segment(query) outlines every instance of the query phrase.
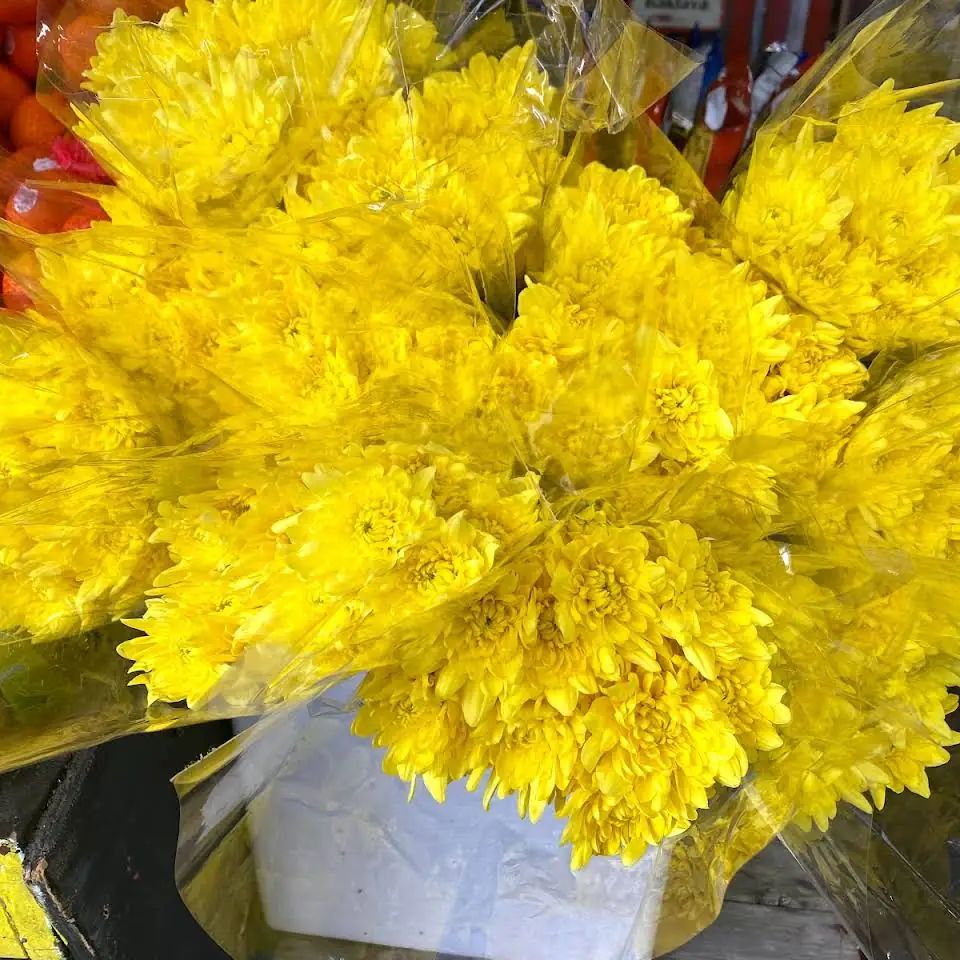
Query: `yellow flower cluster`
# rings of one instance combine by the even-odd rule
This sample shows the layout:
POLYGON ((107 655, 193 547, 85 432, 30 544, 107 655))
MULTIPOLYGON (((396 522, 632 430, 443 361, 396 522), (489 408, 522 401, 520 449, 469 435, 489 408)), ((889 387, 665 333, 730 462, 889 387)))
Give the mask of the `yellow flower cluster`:
POLYGON ((535 529, 541 517, 535 480, 472 471, 464 460, 443 451, 397 443, 346 450, 300 437, 292 454, 270 443, 257 450, 244 435, 238 452, 229 444, 216 452, 226 463, 218 472, 216 488, 161 505, 154 539, 167 544, 173 564, 158 577, 143 618, 134 622, 146 635, 126 642, 120 652, 134 660, 152 700, 206 702, 227 670, 250 651, 268 670, 246 669, 243 690, 217 690, 242 705, 249 702, 252 678, 273 690, 272 699, 290 695, 289 682, 300 682, 307 693, 322 678, 375 665, 391 656, 390 631, 429 615, 489 575, 497 558, 535 529), (323 467, 307 467, 310 455, 323 458, 323 467))
POLYGON ((9 636, 43 641, 82 632, 132 612, 142 601, 144 585, 167 564, 163 552, 151 546, 152 514, 143 483, 112 477, 96 456, 154 446, 163 440, 163 424, 144 395, 117 368, 83 348, 63 332, 6 313, 0 322, 0 388, 5 413, 0 437, 0 600, 0 628, 9 636), (123 497, 110 502, 120 489, 123 497))
POLYGON ((871 410, 854 431, 844 451, 841 466, 825 488, 818 504, 825 526, 841 518, 861 540, 923 558, 956 559, 960 545, 960 405, 960 352, 956 346, 929 352, 912 362, 896 361, 886 378, 870 393, 871 410))
POLYGON ((556 89, 532 42, 516 45, 504 15, 458 48, 443 44, 435 25, 407 6, 360 0, 193 0, 151 28, 118 13, 88 72, 78 131, 118 179, 100 198, 111 219, 70 235, 37 238, 38 310, 3 322, 1 398, 8 417, 0 443, 0 578, 4 630, 36 640, 62 638, 121 617, 140 634, 119 646, 148 701, 208 711, 249 711, 319 694, 346 676, 362 674, 355 729, 385 751, 385 769, 440 799, 459 778, 535 820, 553 806, 577 867, 599 853, 635 861, 649 845, 685 832, 724 788, 738 788, 750 768, 769 808, 823 825, 841 800, 924 786, 925 766, 943 761, 960 646, 945 570, 957 540, 955 354, 923 358, 867 390, 867 350, 949 335, 955 130, 932 110, 912 111, 886 86, 840 116, 830 139, 805 126, 794 140, 772 140, 727 205, 736 229, 732 246, 704 233, 676 194, 641 169, 584 165, 570 118, 585 122, 598 61, 577 63, 570 89, 556 89))
POLYGON ((801 819, 825 828, 841 799, 866 809, 865 792, 881 807, 886 789, 928 794, 926 768, 948 760, 946 748, 960 742, 945 718, 958 704, 950 690, 960 680, 960 611, 955 596, 958 519, 956 469, 958 441, 957 347, 927 353, 913 362, 894 362, 876 388, 866 394, 870 407, 847 442, 839 464, 820 489, 810 526, 815 554, 793 557, 794 578, 784 580, 781 598, 796 610, 814 604, 819 618, 787 627, 791 615, 785 610, 779 615, 778 647, 789 668, 793 720, 783 753, 769 756, 770 769, 759 773, 794 801, 801 819), (844 739, 832 735, 841 726, 850 732, 844 739), (820 545, 824 531, 833 543, 820 545), (824 684, 824 662, 831 672, 824 684))
POLYGON ((582 866, 595 854, 621 854, 628 864, 640 857, 649 844, 684 831, 706 805, 716 783, 735 787, 746 773, 749 757, 782 743, 775 727, 788 719, 783 688, 772 682, 769 661, 772 650, 756 633, 767 618, 752 606, 752 595, 712 560, 709 543, 677 520, 649 528, 618 524, 596 513, 585 526, 578 519, 551 528, 544 540, 501 567, 493 585, 460 599, 448 618, 402 630, 393 650, 398 663, 369 671, 360 689, 362 705, 354 728, 387 749, 385 768, 412 783, 419 777, 440 801, 449 782, 466 776, 469 789, 486 779, 485 802, 515 794, 520 814, 536 820, 551 802, 568 822, 563 838, 573 846, 573 866, 582 866))
POLYGON ((86 342, 93 343, 132 375, 151 378, 169 402, 183 438, 216 425, 225 416, 262 411, 283 422, 312 424, 332 410, 382 390, 394 379, 436 388, 467 401, 484 375, 494 335, 485 311, 453 241, 441 231, 416 231, 386 212, 375 226, 362 213, 319 223, 310 221, 258 232, 255 246, 246 233, 207 227, 187 238, 182 228, 152 225, 149 240, 130 221, 130 202, 120 194, 102 198, 115 222, 51 240, 39 253, 47 292, 53 306, 86 342), (149 315, 150 324, 130 325, 130 316, 149 315))
MULTIPOLYGON (((119 185, 160 212, 182 221, 235 225, 259 222, 265 229, 367 203, 418 205, 418 216, 447 230, 474 269, 500 270, 529 230, 558 155, 552 148, 560 132, 549 122, 554 94, 533 56, 533 44, 511 49, 499 60, 479 51, 462 71, 437 69, 448 61, 461 59, 468 50, 443 54, 435 27, 409 6, 341 0, 320 6, 313 0, 226 3, 198 0, 185 12, 175 7, 156 30, 120 13, 100 41, 85 87, 97 94, 97 102, 82 116, 79 132, 116 175, 119 185), (419 87, 407 88, 410 78, 430 72, 419 87)), ((488 35, 505 32, 502 14, 484 27, 488 35)))
MULTIPOLYGON (((544 269, 519 296, 518 317, 504 341, 505 366, 514 376, 505 382, 515 392, 503 399, 533 436, 535 462, 559 456, 576 486, 611 480, 617 468, 627 472, 648 469, 667 475, 747 461, 755 468, 768 459, 779 473, 789 469, 788 453, 740 457, 732 446, 746 438, 803 439, 805 459, 809 459, 809 423, 819 432, 847 432, 862 406, 847 399, 861 388, 865 374, 853 353, 842 348, 832 329, 801 314, 791 317, 782 298, 725 249, 706 243, 675 195, 638 168, 614 172, 593 163, 581 173, 576 186, 557 189, 544 214, 544 269)), ((833 463, 828 459, 800 469, 813 473, 833 463)))
POLYGON ((957 697, 948 691, 960 678, 960 636, 957 632, 960 613, 948 579, 929 578, 877 586, 875 572, 862 562, 831 569, 823 556, 795 552, 793 576, 781 579, 779 601, 769 598, 773 618, 778 616, 777 645, 789 687, 793 719, 785 734, 783 746, 757 762, 757 789, 767 798, 788 798, 801 825, 813 823, 825 830, 841 799, 870 812, 864 793, 880 808, 886 791, 907 789, 928 796, 926 768, 949 760, 946 748, 960 742, 945 719, 957 706, 957 697), (804 609, 817 609, 817 618, 807 616, 804 609))
POLYGON ((236 224, 250 223, 279 201, 293 164, 306 157, 317 141, 377 95, 395 89, 408 59, 414 67, 429 60, 437 30, 409 7, 338 0, 320 5, 313 0, 242 0, 229 4, 212 0, 192 0, 187 11, 176 7, 164 16, 159 29, 118 12, 111 29, 102 35, 85 85, 98 99, 81 121, 80 134, 117 175, 120 184, 154 208, 188 222, 206 221, 236 224))
POLYGON ((960 169, 955 151, 960 142, 960 126, 939 113, 942 103, 910 108, 911 90, 895 90, 891 80, 868 95, 844 105, 834 119, 797 118, 760 134, 749 170, 739 178, 723 204, 734 228, 734 247, 740 255, 762 266, 790 296, 819 318, 842 328, 845 340, 862 356, 883 348, 914 343, 931 346, 960 333, 960 252, 957 247, 960 169))
POLYGON ((946 718, 958 705, 953 689, 960 679, 960 614, 953 566, 924 564, 923 576, 897 575, 893 566, 905 559, 899 549, 883 553, 873 541, 869 558, 843 541, 832 540, 812 548, 809 543, 760 545, 738 556, 738 575, 773 621, 767 632, 777 646, 773 672, 788 691, 791 721, 779 730, 782 743, 754 759, 746 787, 718 798, 671 851, 670 871, 660 913, 667 921, 658 932, 658 949, 674 949, 718 915, 725 887, 739 869, 786 827, 791 844, 808 840, 791 827, 826 829, 843 802, 869 813, 872 804, 882 810, 888 791, 931 795, 926 768, 946 763, 960 738, 946 718))
POLYGON ((375 203, 416 204, 415 218, 442 228, 454 240, 470 267, 491 277, 504 270, 512 277, 513 255, 532 228, 546 188, 559 162, 555 141, 560 132, 540 119, 552 116, 554 94, 528 46, 514 48, 498 60, 483 54, 475 55, 463 71, 441 71, 426 77, 420 87, 375 98, 346 117, 321 142, 284 194, 284 210, 298 218, 318 216, 358 204, 375 203))

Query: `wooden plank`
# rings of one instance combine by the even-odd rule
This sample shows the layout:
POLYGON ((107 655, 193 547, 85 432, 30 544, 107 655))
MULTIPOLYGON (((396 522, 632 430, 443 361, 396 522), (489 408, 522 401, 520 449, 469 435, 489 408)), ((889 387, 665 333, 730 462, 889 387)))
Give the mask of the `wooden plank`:
POLYGON ((844 929, 837 915, 787 849, 778 841, 772 844, 738 873, 727 892, 721 915, 715 923, 683 948, 669 955, 669 960, 857 960, 860 956, 856 942, 844 929))
POLYGON ((679 950, 669 954, 669 960, 858 960, 860 955, 856 944, 843 928, 835 914, 821 910, 786 909, 758 904, 727 901, 717 921, 706 931, 679 950))
POLYGON ((749 903, 787 909, 822 911, 831 911, 829 904, 825 901, 808 876, 789 852, 779 841, 775 841, 741 870, 730 885, 725 898, 727 902, 749 903))

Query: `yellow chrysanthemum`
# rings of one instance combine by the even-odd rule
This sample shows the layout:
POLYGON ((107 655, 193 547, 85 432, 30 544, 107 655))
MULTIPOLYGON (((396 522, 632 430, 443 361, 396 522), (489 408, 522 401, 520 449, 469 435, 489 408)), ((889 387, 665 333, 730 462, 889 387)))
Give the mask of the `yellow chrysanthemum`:
POLYGON ((712 690, 694 685, 689 666, 681 666, 677 672, 667 664, 660 674, 631 675, 593 700, 583 719, 588 732, 574 776, 575 788, 559 803, 559 815, 569 818, 563 838, 573 846, 573 867, 581 866, 595 854, 620 854, 627 864, 639 859, 648 846, 683 831, 708 803, 708 791, 717 781, 736 786, 746 771, 746 758, 712 690))
POLYGON ((958 355, 956 349, 948 349, 900 366, 869 396, 868 409, 843 450, 839 468, 820 492, 819 503, 824 514, 839 514, 858 538, 878 537, 887 547, 906 550, 919 557, 954 558, 960 538, 960 502, 955 481, 960 467, 957 419, 960 396, 957 392, 958 355))
POLYGON ((727 414, 720 406, 714 371, 708 360, 697 360, 692 350, 659 350, 653 368, 651 406, 653 424, 652 439, 660 448, 665 458, 681 463, 709 458, 722 450, 733 434, 733 427, 727 414))
POLYGON ((519 815, 536 822, 556 796, 565 794, 570 787, 579 754, 586 735, 584 720, 579 714, 564 714, 548 703, 534 701, 524 705, 518 712, 504 719, 490 719, 485 732, 489 746, 479 755, 472 755, 472 770, 467 782, 468 789, 478 786, 490 767, 484 793, 485 802, 489 804, 493 797, 516 796, 519 815))
MULTIPOLYGON (((149 686, 151 698, 197 704, 226 692, 235 679, 226 675, 230 666, 249 672, 243 658, 268 648, 299 666, 301 690, 341 671, 356 670, 383 661, 388 641, 421 672, 434 671, 443 660, 444 644, 466 631, 483 647, 484 608, 500 609, 489 600, 470 600, 474 586, 492 570, 498 552, 529 536, 539 521, 537 491, 526 480, 477 474, 467 463, 439 449, 402 446, 339 449, 322 444, 291 455, 279 451, 276 441, 245 451, 245 433, 232 442, 244 452, 233 461, 230 445, 199 461, 229 459, 231 470, 219 469, 217 487, 160 505, 156 541, 166 544, 175 563, 158 577, 143 618, 130 622, 148 635, 125 643, 122 650, 149 686), (201 659, 206 649, 218 668, 199 679, 175 666, 179 659, 201 659), (416 644, 404 643, 389 631, 403 629, 406 616, 415 624, 416 644), (442 606, 459 602, 462 614, 457 626, 442 606), (326 462, 325 469, 304 470, 312 455, 326 462), (216 631, 207 631, 208 617, 219 624, 216 631), (171 659, 159 657, 166 644, 171 659)), ((440 687, 441 696, 459 691, 452 674, 440 687)), ((502 609, 498 624, 511 629, 512 618, 502 609)))
POLYGON ((673 564, 655 558, 664 544, 684 542, 677 524, 648 532, 612 525, 601 510, 588 510, 555 529, 494 579, 453 604, 445 618, 422 617, 397 631, 398 668, 374 671, 361 687, 362 710, 355 729, 372 732, 376 743, 388 748, 386 768, 412 782, 421 777, 432 793, 442 795, 448 783, 466 774, 471 789, 486 781, 485 798, 516 796, 520 813, 536 819, 551 802, 569 822, 564 837, 574 845, 573 863, 580 866, 596 853, 622 854, 629 863, 647 846, 692 823, 716 783, 737 784, 746 770, 747 756, 781 745, 775 729, 790 717, 781 702, 785 690, 771 679, 768 646, 757 641, 755 621, 766 622, 750 605, 750 592, 737 588, 747 601, 745 618, 734 603, 724 607, 706 599, 707 571, 717 584, 730 584, 729 574, 714 565, 668 590, 666 583, 679 577, 673 564), (702 597, 701 622, 687 628, 713 643, 723 631, 726 660, 706 679, 684 656, 675 608, 682 588, 702 597), (409 718, 395 725, 385 713, 385 698, 409 718), (610 811, 610 820, 591 821, 598 809, 610 811), (455 727, 456 745, 447 741, 455 727))
POLYGON ((568 643, 574 642, 580 634, 593 636, 598 644, 591 667, 597 675, 613 681, 621 676, 627 664, 636 664, 652 671, 658 671, 654 633, 657 610, 653 599, 664 577, 664 570, 648 558, 649 546, 647 539, 639 529, 606 527, 572 539, 547 553, 545 559, 553 602, 553 615, 558 629, 568 643))
POLYGON ((55 640, 103 624, 136 608, 152 578, 166 563, 163 552, 149 545, 156 491, 150 478, 125 470, 121 451, 132 452, 161 442, 170 429, 145 395, 122 372, 57 331, 40 327, 33 321, 5 318, 0 327, 0 393, 5 413, 0 442, 0 593, 3 597, 2 630, 39 641, 55 640))
POLYGON ((371 737, 375 745, 386 748, 384 770, 410 782, 412 791, 419 777, 438 802, 443 799, 447 784, 465 775, 469 768, 467 745, 468 727, 456 700, 441 700, 436 693, 434 679, 429 675, 412 679, 397 668, 380 668, 367 673, 358 693, 363 701, 353 725, 355 734, 371 737))
POLYGON ((536 573, 535 569, 522 565, 505 571, 493 587, 460 603, 456 610, 439 622, 418 627, 416 639, 399 645, 398 660, 410 675, 436 674, 435 689, 440 700, 459 699, 465 721, 472 727, 476 727, 495 703, 515 684, 522 662, 523 648, 536 629, 536 608, 531 591, 532 578, 536 573))
POLYGON ((790 125, 760 135, 749 171, 740 178, 724 203, 732 222, 736 252, 760 265, 796 300, 820 318, 843 329, 847 343, 863 356, 879 348, 910 343, 934 344, 957 337, 960 326, 956 290, 960 288, 960 262, 955 247, 957 216, 957 165, 951 158, 960 140, 960 126, 939 114, 940 105, 932 104, 908 110, 910 91, 898 91, 891 80, 856 102, 846 103, 831 122, 800 117, 799 133, 790 125))
POLYGON ((164 14, 157 29, 117 12, 112 27, 98 38, 97 51, 83 85, 99 99, 80 115, 80 132, 116 175, 121 186, 136 193, 158 211, 189 221, 199 217, 233 223, 248 222, 279 199, 286 181, 328 127, 339 123, 350 109, 390 89, 399 81, 399 56, 412 54, 415 44, 399 52, 395 40, 398 23, 409 37, 433 40, 435 29, 407 7, 342 0, 320 6, 311 0, 267 4, 202 0, 164 14))
POLYGON ((730 664, 745 660, 769 661, 770 649, 758 635, 757 626, 769 626, 769 617, 754 607, 751 592, 736 580, 729 571, 721 570, 712 556, 709 541, 698 539, 695 531, 688 525, 673 520, 658 531, 658 564, 665 573, 660 593, 661 616, 667 633, 681 648, 684 654, 702 675, 712 680, 716 678, 718 662, 730 664))

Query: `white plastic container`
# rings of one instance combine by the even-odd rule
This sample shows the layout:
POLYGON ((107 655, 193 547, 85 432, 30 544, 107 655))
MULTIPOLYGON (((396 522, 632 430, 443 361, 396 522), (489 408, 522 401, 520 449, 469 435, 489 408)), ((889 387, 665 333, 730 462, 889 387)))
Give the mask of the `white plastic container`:
MULTIPOLYGON (((440 806, 422 788, 409 803, 407 785, 381 772, 382 753, 349 732, 350 716, 335 713, 307 719, 294 750, 252 809, 253 843, 261 902, 269 927, 294 934, 391 946, 486 960, 645 960, 650 956, 661 892, 661 863, 655 850, 630 870, 613 858, 598 858, 577 874, 569 868, 569 848, 560 848, 561 823, 548 813, 535 825, 519 819, 513 801, 496 801, 486 813, 479 796, 456 784, 440 806)), ((247 762, 258 763, 253 749, 247 762)))

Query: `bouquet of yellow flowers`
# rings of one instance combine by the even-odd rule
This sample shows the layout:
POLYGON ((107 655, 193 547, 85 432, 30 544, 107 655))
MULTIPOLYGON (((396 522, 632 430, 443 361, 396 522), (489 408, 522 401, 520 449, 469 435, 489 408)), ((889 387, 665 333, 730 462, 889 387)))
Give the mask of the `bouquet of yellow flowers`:
POLYGON ((442 802, 455 781, 491 802, 509 797, 534 824, 552 807, 576 870, 598 856, 635 864, 652 845, 674 844, 665 945, 694 933, 732 872, 789 821, 825 829, 843 800, 868 810, 890 790, 926 791, 926 767, 945 762, 960 667, 960 604, 952 597, 960 519, 956 377, 960 127, 933 97, 955 90, 953 80, 915 79, 891 57, 939 17, 937 3, 896 4, 838 47, 760 134, 752 158, 712 218, 642 114, 692 67, 692 60, 614 5, 553 5, 466 18, 444 8, 369 0, 188 0, 151 25, 118 11, 72 99, 77 133, 117 182, 95 192, 110 219, 73 234, 38 236, 5 224, 0 257, 34 299, 34 308, 2 318, 0 612, 17 689, 97 655, 101 696, 21 709, 0 678, 2 759, 13 764, 125 730, 266 712, 327 696, 355 676, 353 732, 382 750, 383 770, 442 802), (589 140, 602 131, 641 145, 622 167, 587 161, 589 140))

